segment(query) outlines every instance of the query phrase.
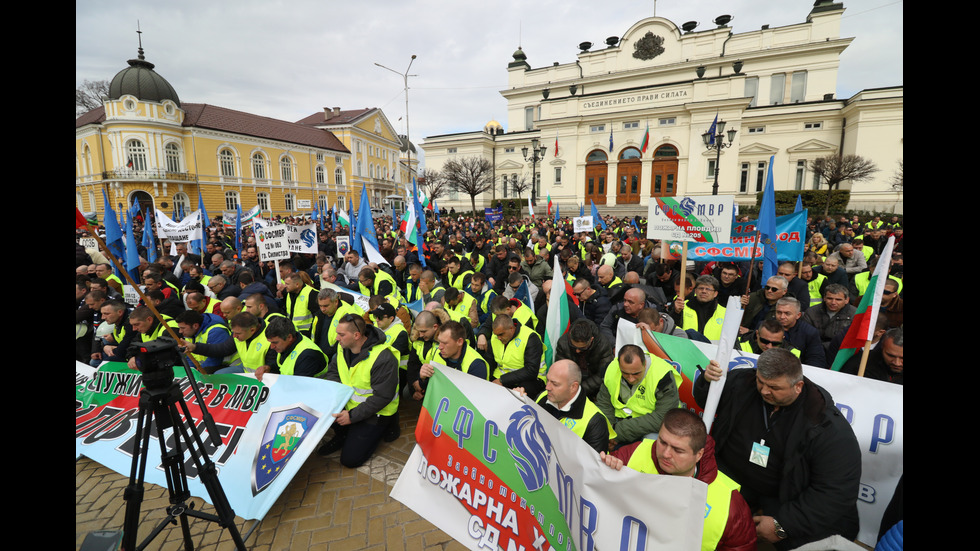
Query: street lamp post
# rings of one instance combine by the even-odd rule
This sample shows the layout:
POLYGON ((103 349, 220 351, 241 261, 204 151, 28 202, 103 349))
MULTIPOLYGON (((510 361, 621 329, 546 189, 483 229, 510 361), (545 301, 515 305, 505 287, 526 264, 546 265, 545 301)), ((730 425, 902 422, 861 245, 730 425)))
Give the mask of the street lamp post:
POLYGON ((712 188, 712 195, 717 195, 719 186, 718 180, 718 176, 720 168, 720 153, 722 149, 733 145, 733 141, 737 132, 735 128, 727 130, 727 135, 728 143, 724 142, 726 121, 717 121, 709 130, 702 134, 704 143, 707 149, 716 149, 716 161, 714 169, 714 182, 712 188))
POLYGON ((544 159, 547 148, 546 146, 540 146, 539 138, 533 138, 531 141, 530 156, 529 149, 526 145, 522 149, 522 153, 526 162, 530 162, 532 166, 531 205, 536 204, 536 185, 537 181, 536 172, 536 164, 544 159))
POLYGON ((379 67, 388 70, 403 77, 405 97, 405 110, 406 132, 405 138, 407 143, 405 143, 407 159, 407 166, 409 178, 411 178, 411 147, 409 125, 409 115, 408 76, 414 77, 419 75, 410 75, 408 72, 412 64, 417 56, 413 53, 405 73, 400 73, 390 68, 375 62, 374 64, 379 67))

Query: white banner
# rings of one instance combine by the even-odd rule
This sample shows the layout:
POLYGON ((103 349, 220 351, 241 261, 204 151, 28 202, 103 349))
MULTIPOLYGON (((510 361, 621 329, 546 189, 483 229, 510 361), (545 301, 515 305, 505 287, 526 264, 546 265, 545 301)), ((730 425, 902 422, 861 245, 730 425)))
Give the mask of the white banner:
POLYGON ((288 260, 291 256, 288 244, 287 229, 285 225, 279 224, 256 228, 255 233, 256 241, 261 261, 267 261, 288 260))
POLYGON ((202 231, 201 210, 197 210, 188 215, 180 222, 175 222, 168 217, 160 210, 156 210, 156 215, 157 237, 170 239, 175 242, 185 243, 190 241, 202 239, 203 234, 202 231))
POLYGON ((604 465, 597 453, 574 433, 526 397, 519 397, 502 387, 437 364, 435 376, 431 377, 416 432, 417 445, 390 494, 470 549, 539 550, 645 549, 700 550, 707 486, 694 478, 643 474, 628 468, 616 471, 604 465))
MULTIPOLYGON (((287 230, 288 251, 304 254, 317 254, 318 250, 317 241, 317 229, 314 223, 303 225, 284 224, 287 230)), ((262 218, 257 217, 253 219, 253 228, 257 229, 272 226, 272 223, 262 218)))
POLYGON ((694 242, 731 243, 734 196, 728 196, 659 197, 650 199, 648 220, 647 237, 652 239, 671 240, 694 242))
POLYGON ((589 232, 593 231, 594 227, 594 220, 592 216, 585 216, 581 217, 574 217, 573 220, 574 233, 585 232, 589 232))

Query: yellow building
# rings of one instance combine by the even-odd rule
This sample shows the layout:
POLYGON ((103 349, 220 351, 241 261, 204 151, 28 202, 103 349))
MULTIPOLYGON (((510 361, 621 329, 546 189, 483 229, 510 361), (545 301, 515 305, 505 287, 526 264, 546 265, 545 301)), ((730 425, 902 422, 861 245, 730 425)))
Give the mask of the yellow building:
MULTIPOLYGON (((316 113, 297 122, 301 124, 332 132, 351 153, 351 177, 352 187, 359 195, 362 186, 367 188, 371 206, 389 212, 393 202, 399 211, 405 198, 405 183, 411 184, 410 172, 401 157, 404 146, 404 137, 398 135, 380 108, 367 108, 342 111, 340 107, 324 108, 323 113, 316 113)), ((418 160, 412 151, 412 173, 418 160)))
POLYGON ((199 193, 211 218, 226 210, 234 212, 239 204, 244 212, 258 205, 264 215, 308 215, 317 201, 324 209, 333 207, 335 200, 348 209, 344 197, 360 198, 360 187, 351 183, 351 151, 329 130, 209 105, 182 103, 173 87, 153 70, 154 65, 146 61, 141 47, 138 57, 112 79, 103 106, 76 118, 76 204, 82 212, 97 212, 101 221, 104 210, 103 189, 115 207, 138 201, 144 211, 148 206, 168 213, 181 209, 186 213, 197 209, 199 193))

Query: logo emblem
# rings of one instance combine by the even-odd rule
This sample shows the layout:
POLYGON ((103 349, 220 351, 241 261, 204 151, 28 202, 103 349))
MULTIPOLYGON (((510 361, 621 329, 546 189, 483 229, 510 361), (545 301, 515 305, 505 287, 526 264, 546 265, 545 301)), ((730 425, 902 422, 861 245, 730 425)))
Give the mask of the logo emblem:
POLYGON ((634 46, 635 50, 632 57, 643 60, 649 60, 654 58, 666 51, 663 46, 664 39, 660 36, 655 35, 651 32, 647 32, 645 36, 638 40, 634 46))
POLYGON ((549 460, 552 454, 552 446, 549 438, 538 418, 536 411, 530 405, 524 405, 521 409, 512 414, 506 433, 506 439, 510 453, 515 460, 519 472, 528 491, 535 491, 548 483, 548 468, 549 460))
POLYGON ((263 429, 262 443, 254 456, 252 472, 252 494, 257 495, 272 483, 283 470, 311 429, 321 416, 318 412, 309 409, 303 404, 272 411, 263 429))
POLYGON ((300 239, 304 244, 307 248, 312 247, 315 241, 315 233, 311 230, 307 228, 307 229, 301 232, 300 239))

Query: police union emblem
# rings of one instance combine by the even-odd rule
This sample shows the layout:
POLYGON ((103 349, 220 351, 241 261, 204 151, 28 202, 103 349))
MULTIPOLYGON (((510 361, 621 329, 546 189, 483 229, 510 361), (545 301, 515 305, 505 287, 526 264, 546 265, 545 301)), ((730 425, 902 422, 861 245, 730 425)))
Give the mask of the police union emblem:
POLYGON ((301 404, 272 411, 263 429, 261 444, 253 461, 252 476, 252 490, 253 496, 258 494, 271 484, 283 470, 312 427, 322 417, 319 413, 301 404))

